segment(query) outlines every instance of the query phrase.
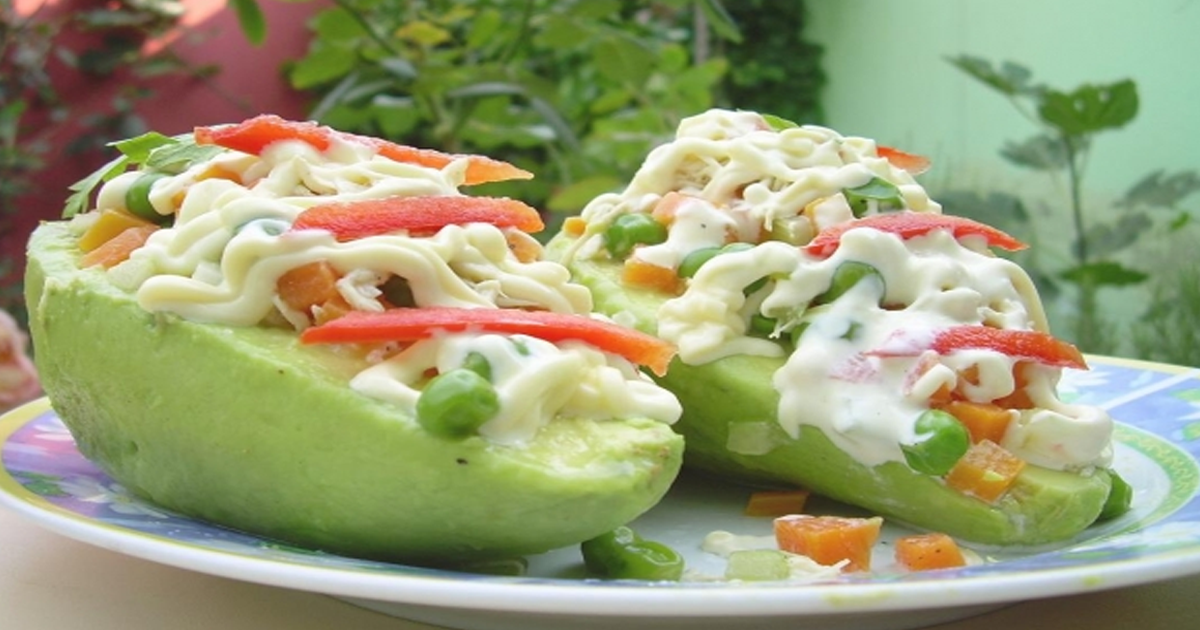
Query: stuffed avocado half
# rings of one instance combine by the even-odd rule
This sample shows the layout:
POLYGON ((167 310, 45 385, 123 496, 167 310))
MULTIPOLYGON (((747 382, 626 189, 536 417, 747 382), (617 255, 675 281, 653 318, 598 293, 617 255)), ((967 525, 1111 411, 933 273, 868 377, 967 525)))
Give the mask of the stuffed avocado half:
POLYGON ((674 140, 653 150, 623 192, 601 195, 567 223, 547 249, 592 290, 597 310, 676 345, 679 353, 661 383, 679 396, 685 412, 676 427, 687 439, 686 465, 732 480, 771 485, 798 485, 910 524, 984 544, 1033 545, 1068 540, 1098 520, 1127 510, 1130 493, 1111 469, 1113 421, 1099 409, 1062 403, 1055 390, 1062 369, 1087 367, 1077 349, 1051 336, 1035 288, 1024 270, 991 250, 1023 248, 1019 241, 986 225, 944 214, 913 177, 929 165, 923 158, 819 127, 801 126, 751 112, 714 110, 683 121, 674 140))
POLYGON ((681 411, 675 397, 640 372, 639 362, 661 371, 672 354, 663 342, 588 315, 591 296, 558 264, 540 260, 541 247, 525 233, 541 226, 536 213, 515 201, 463 197, 456 186, 522 174, 506 163, 401 147, 308 124, 263 117, 237 125, 198 129, 193 138, 146 137, 121 147, 125 156, 78 188, 98 187, 97 204, 71 219, 40 225, 29 242, 26 290, 38 369, 52 404, 72 432, 82 453, 133 492, 169 509, 313 549, 366 557, 443 564, 536 553, 586 540, 633 520, 662 498, 680 467, 682 439, 669 428, 681 411))

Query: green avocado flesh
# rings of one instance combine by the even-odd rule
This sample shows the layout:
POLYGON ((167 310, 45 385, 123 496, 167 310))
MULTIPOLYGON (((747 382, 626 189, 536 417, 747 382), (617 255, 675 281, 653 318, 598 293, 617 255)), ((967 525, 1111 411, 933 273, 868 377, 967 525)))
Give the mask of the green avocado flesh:
POLYGON ((172 315, 147 313, 126 293, 109 283, 103 270, 77 268, 80 253, 64 223, 45 223, 34 232, 29 247, 26 288, 37 366, 53 407, 73 433, 81 452, 129 490, 166 508, 245 531, 328 552, 409 562, 440 564, 535 553, 581 542, 626 523, 656 504, 676 476, 681 462, 682 440, 664 424, 646 419, 612 420, 555 419, 524 446, 497 446, 477 436, 457 441, 437 438, 397 409, 351 391, 347 381, 366 364, 329 348, 300 346, 294 332, 264 328, 234 328, 188 322, 172 315))
MULTIPOLYGON (((787 435, 777 424, 779 396, 772 383, 772 374, 783 365, 785 358, 738 355, 701 365, 687 365, 676 359, 660 383, 680 397, 684 415, 674 427, 686 438, 685 466, 735 482, 767 486, 798 485, 832 498, 920 528, 944 532, 963 540, 988 545, 1039 545, 1071 539, 1092 524, 1103 509, 1112 480, 1105 470, 1083 475, 1028 465, 1008 493, 993 505, 946 487, 940 479, 915 472, 899 461, 868 468, 835 446, 819 427, 804 426, 796 440, 787 435)), ((576 259, 569 264, 575 280, 591 288, 597 310, 610 315, 627 312, 644 332, 655 334, 657 309, 667 298, 661 294, 621 285, 619 263, 576 259)), ((569 238, 559 234, 547 249, 553 259, 570 243, 569 238)))

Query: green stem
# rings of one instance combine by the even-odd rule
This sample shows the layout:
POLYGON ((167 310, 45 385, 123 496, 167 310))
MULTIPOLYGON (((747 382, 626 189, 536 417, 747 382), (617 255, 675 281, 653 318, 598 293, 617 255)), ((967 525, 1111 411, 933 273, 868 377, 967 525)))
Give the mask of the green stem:
POLYGON ((1062 140, 1067 152, 1067 164, 1072 215, 1076 237, 1076 259, 1078 264, 1082 266, 1088 263, 1089 257, 1081 198, 1081 179, 1078 162, 1079 156, 1076 149, 1074 139, 1070 136, 1063 136, 1062 140))
POLYGON ((348 13, 363 29, 369 37, 378 44, 390 54, 394 56, 401 56, 401 51, 396 48, 391 41, 379 34, 364 14, 355 8, 346 0, 332 0, 334 4, 348 13))

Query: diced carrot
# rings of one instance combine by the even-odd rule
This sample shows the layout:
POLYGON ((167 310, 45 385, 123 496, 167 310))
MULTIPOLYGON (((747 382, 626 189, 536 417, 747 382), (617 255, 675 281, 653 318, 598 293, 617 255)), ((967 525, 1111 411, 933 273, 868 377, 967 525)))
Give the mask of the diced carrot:
POLYGON ((537 260, 541 257, 543 250, 542 246, 536 239, 529 235, 518 230, 506 229, 505 232, 506 241, 510 250, 519 261, 525 263, 533 262, 537 260))
POLYGON ((651 216, 660 223, 669 226, 674 222, 679 207, 686 201, 693 199, 691 196, 675 191, 671 191, 666 194, 660 199, 651 212, 651 216))
POLYGON ((1037 365, 1033 362, 1027 361, 1018 361, 1013 366, 1014 390, 1010 395, 992 401, 997 405, 1006 409, 1030 409, 1036 406, 1029 395, 1028 390, 1030 379, 1027 371, 1037 369, 1037 365))
POLYGON ((865 518, 851 518, 831 516, 789 515, 774 519, 774 532, 777 544, 784 551, 806 556, 822 565, 831 566, 846 560, 846 565, 841 569, 845 572, 870 570, 872 550, 879 536, 883 520, 879 517, 865 518))
POLYGON ((759 491, 751 494, 743 513, 747 516, 765 516, 776 517, 801 513, 810 494, 809 490, 799 489, 792 490, 779 490, 759 491))
POLYGON ((965 494, 971 495, 990 503, 995 501, 1010 489, 1027 463, 994 442, 986 439, 971 446, 966 453, 947 475, 945 479, 947 485, 965 494))
POLYGON ((587 221, 579 216, 573 216, 565 219, 563 223, 563 230, 568 236, 578 237, 583 235, 587 226, 587 221))
POLYGON ((335 269, 326 261, 317 261, 291 269, 279 277, 276 284, 277 292, 283 302, 293 309, 309 313, 312 306, 322 304, 339 295, 336 285, 339 276, 335 269))
POLYGON ((339 293, 313 308, 313 315, 314 325, 321 325, 345 315, 354 309, 345 298, 339 293))
POLYGON ((681 287, 681 281, 676 270, 656 265, 631 257, 625 261, 622 273, 622 281, 627 285, 652 289, 673 295, 678 294, 681 287))
POLYGON ((894 540, 894 552, 897 564, 911 571, 919 571, 941 569, 965 566, 966 562, 961 550, 953 538, 943 533, 936 532, 932 533, 904 536, 894 540))
POLYGON ((1012 413, 1008 410, 993 403, 979 403, 961 400, 954 400, 941 405, 940 409, 952 415, 966 426, 971 436, 971 442, 976 443, 986 440, 999 443, 1002 439, 1012 419, 1012 413))
POLYGON ((107 269, 127 260, 133 251, 143 246, 147 240, 159 227, 152 224, 146 224, 128 228, 87 253, 80 259, 80 267, 85 268, 100 265, 107 269))
POLYGON ((151 222, 136 216, 124 210, 114 209, 104 209, 79 239, 78 244, 81 250, 86 253, 94 250, 123 232, 129 228, 155 225, 151 222))

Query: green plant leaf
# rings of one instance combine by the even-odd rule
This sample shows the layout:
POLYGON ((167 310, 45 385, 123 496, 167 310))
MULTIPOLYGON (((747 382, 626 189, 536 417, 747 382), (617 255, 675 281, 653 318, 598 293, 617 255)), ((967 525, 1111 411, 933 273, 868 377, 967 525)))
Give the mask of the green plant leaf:
POLYGON ((1152 227, 1153 223, 1146 214, 1139 212, 1121 215, 1114 223, 1095 223, 1086 231, 1086 240, 1089 251, 1108 255, 1126 248, 1133 244, 1152 227))
POLYGON ((1187 212, 1180 212, 1168 225, 1169 230, 1173 232, 1183 228, 1191 223, 1193 217, 1187 212))
POLYGON ((1006 61, 997 68, 993 66, 992 62, 982 58, 963 54, 956 57, 948 57, 947 61, 962 71, 988 86, 1008 96, 1028 95, 1038 92, 1039 88, 1030 85, 1031 73, 1029 69, 1019 64, 1006 61))
POLYGON ((610 37, 598 43, 593 52, 592 59, 599 73, 607 79, 620 85, 640 86, 645 83, 652 72, 652 65, 648 63, 647 52, 642 46, 622 38, 610 37))
POLYGON ((742 43, 743 39, 740 29, 720 0, 696 0, 696 5, 704 14, 710 26, 717 35, 724 39, 737 44, 742 43))
POLYGON ((236 13, 241 30, 248 41, 255 46, 261 45, 265 40, 267 32, 267 27, 265 18, 261 8, 256 0, 229 0, 236 13))
POLYGON ((314 48, 311 53, 292 65, 288 76, 293 88, 301 90, 311 89, 343 77, 350 73, 358 63, 357 53, 348 47, 337 45, 322 45, 314 48))
POLYGON ((538 45, 553 48, 567 50, 576 48, 591 37, 589 30, 576 21, 565 15, 551 14, 545 18, 541 28, 535 38, 538 45))
POLYGON ((1180 201, 1200 190, 1200 173, 1194 170, 1181 171, 1168 176, 1163 168, 1149 174, 1133 185, 1117 203, 1116 206, 1130 208, 1140 206, 1168 209, 1174 209, 1180 201))
POLYGON ((1000 155, 1013 164, 1034 170, 1052 171, 1066 168, 1068 160, 1068 153, 1062 140, 1048 134, 1040 134, 1020 142, 1006 142, 1000 151, 1000 155))
POLYGON ((573 3, 569 10, 572 15, 581 18, 592 20, 598 20, 611 17, 619 14, 622 9, 622 2, 619 0, 588 0, 573 3))
POLYGON ((1065 271, 1060 274, 1063 279, 1078 285, 1090 284, 1092 286, 1128 286, 1142 283, 1149 277, 1146 273, 1126 267, 1115 261, 1100 261, 1077 266, 1065 271))
POLYGON ((612 174, 601 174, 588 177, 558 189, 547 201, 547 209, 553 212, 564 213, 574 213, 579 211, 589 202, 598 195, 620 189, 623 183, 621 179, 612 174))
POLYGON ((92 191, 103 182, 111 179, 124 172, 131 162, 127 156, 121 155, 84 178, 67 187, 73 192, 68 197, 62 214, 62 218, 70 218, 88 210, 92 191))
POLYGON ((1105 85, 1084 85, 1069 94, 1051 89, 1043 92, 1038 111, 1039 118, 1068 136, 1083 136, 1105 130, 1119 128, 1131 121, 1137 114, 1139 103, 1136 85, 1133 80, 1125 80, 1105 85))

